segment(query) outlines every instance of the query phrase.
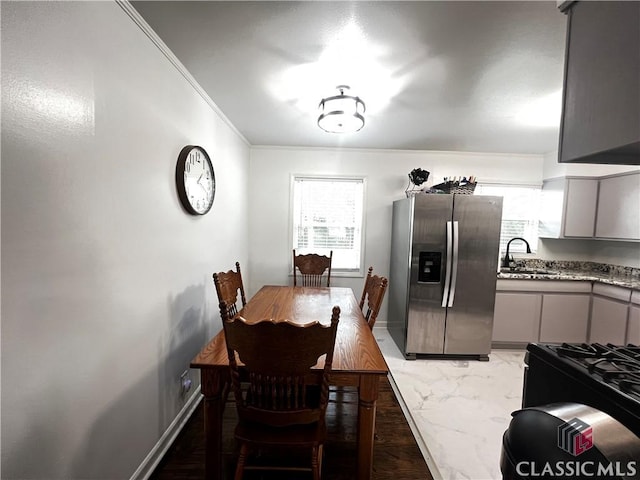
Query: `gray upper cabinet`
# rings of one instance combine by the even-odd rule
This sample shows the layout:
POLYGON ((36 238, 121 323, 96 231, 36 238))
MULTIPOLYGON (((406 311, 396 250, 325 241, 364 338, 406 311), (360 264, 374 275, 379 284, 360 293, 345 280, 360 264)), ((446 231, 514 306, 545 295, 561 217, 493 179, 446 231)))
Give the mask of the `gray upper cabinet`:
POLYGON ((636 241, 640 240, 640 172, 609 176, 600 178, 596 227, 595 238, 636 241))
POLYGON ((593 238, 594 234, 598 193, 598 178, 561 177, 544 181, 542 192, 542 205, 539 226, 539 236, 545 238, 593 238))
POLYGON ((640 1, 580 1, 565 3, 567 16, 567 34, 562 116, 559 147, 559 162, 618 164, 640 165, 640 1))
POLYGON ((601 177, 564 177, 549 179, 543 181, 538 235, 542 238, 559 238, 613 240, 619 241, 636 242, 640 241, 640 170, 601 177))

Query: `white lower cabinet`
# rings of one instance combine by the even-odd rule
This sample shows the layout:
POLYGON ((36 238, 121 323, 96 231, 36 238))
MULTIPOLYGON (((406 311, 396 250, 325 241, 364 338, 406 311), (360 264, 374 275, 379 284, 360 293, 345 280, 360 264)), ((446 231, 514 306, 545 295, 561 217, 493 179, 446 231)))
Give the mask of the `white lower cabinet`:
POLYGON ((598 284, 596 283, 593 288, 593 298, 591 314, 591 325, 589 341, 606 344, 611 343, 617 345, 624 345, 626 338, 630 303, 632 294, 631 290, 627 288, 611 285, 598 284))
POLYGON ((538 294, 524 293, 505 293, 497 292, 494 312, 493 341, 507 343, 528 343, 538 341, 540 312, 541 302, 542 296, 538 294))
POLYGON ((591 314, 591 327, 589 341, 591 343, 597 342, 602 344, 611 343, 617 345, 621 345, 625 344, 627 322, 629 305, 618 301, 600 297, 594 297, 591 314))
POLYGON ((591 292, 591 281, 564 281, 499 279, 497 283, 496 300, 494 314, 493 342, 497 347, 512 344, 525 344, 533 342, 585 342, 587 338, 591 292))
POLYGON ((540 325, 540 342, 567 342, 571 343, 580 342, 585 342, 587 338, 587 334, 590 302, 590 295, 580 294, 575 295, 569 294, 549 294, 545 293, 543 297, 542 309, 540 325))
POLYGON ((492 342, 498 347, 513 344, 523 345, 532 342, 555 343, 579 343, 583 342, 622 345, 628 343, 640 345, 640 290, 595 282, 592 287, 591 281, 571 281, 499 279, 497 283, 492 342))
POLYGON ((633 290, 631 296, 631 304, 629 310, 629 317, 627 331, 626 343, 630 343, 636 345, 640 345, 640 290, 633 290))
POLYGON ((640 306, 631 305, 629 313, 629 321, 628 326, 626 343, 630 343, 636 345, 640 345, 640 306))

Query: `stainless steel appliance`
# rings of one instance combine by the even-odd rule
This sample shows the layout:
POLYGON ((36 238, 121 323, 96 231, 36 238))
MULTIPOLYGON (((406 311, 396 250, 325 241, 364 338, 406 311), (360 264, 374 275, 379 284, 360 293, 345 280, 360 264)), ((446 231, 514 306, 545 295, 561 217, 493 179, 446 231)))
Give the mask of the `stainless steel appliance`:
POLYGON ((418 354, 457 356, 472 356, 487 361, 491 345, 502 209, 502 197, 451 194, 417 195, 393 202, 393 213, 390 274, 389 283, 389 310, 387 327, 393 339, 407 359, 415 359, 418 354))
POLYGON ((510 424, 503 437, 503 445, 500 460, 500 467, 503 480, 519 480, 561 478, 580 480, 588 480, 596 478, 600 480, 640 480, 640 471, 637 467, 640 456, 640 438, 617 420, 602 411, 580 403, 560 402, 542 406, 531 407, 513 412, 510 424))
POLYGON ((640 479, 640 382, 640 345, 587 344, 531 344, 527 346, 522 409, 513 413, 513 419, 503 437, 501 468, 504 480, 517 480, 534 477, 532 470, 538 468, 537 478, 616 479, 640 479), (546 465, 552 465, 545 475, 540 475, 540 470, 546 465), (573 474, 567 474, 566 467, 573 467, 573 474), (557 469, 564 469, 564 475, 557 469))
POLYGON ((621 346, 597 344, 528 344, 525 359, 525 366, 523 397, 522 407, 532 407, 557 402, 574 402, 586 404, 605 412, 620 422, 640 437, 640 346, 632 345, 621 346))

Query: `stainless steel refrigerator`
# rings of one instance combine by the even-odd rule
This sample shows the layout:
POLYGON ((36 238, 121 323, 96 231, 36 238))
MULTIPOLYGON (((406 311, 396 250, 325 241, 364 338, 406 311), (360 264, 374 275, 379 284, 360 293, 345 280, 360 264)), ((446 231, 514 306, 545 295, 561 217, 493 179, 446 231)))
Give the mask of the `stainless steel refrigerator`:
POLYGON ((490 353, 498 262, 502 207, 502 197, 452 194, 424 194, 393 202, 391 257, 388 298, 389 304, 387 327, 393 339, 407 359, 414 359, 421 354, 444 356, 464 356, 487 360, 490 353))

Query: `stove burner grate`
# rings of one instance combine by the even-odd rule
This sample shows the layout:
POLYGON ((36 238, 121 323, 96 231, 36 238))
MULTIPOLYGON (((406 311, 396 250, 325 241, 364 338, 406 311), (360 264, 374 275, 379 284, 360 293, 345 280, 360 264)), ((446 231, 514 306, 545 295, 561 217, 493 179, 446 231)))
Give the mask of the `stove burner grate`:
POLYGON ((629 344, 623 347, 618 347, 616 350, 622 354, 634 359, 639 362, 640 362, 640 346, 638 346, 631 344, 629 344))
POLYGON ((562 343, 564 344, 548 346, 559 356, 581 368, 596 381, 600 381, 636 398, 640 398, 640 347, 632 344, 621 346, 610 344, 562 343))
POLYGON ((554 350, 561 356, 576 358, 596 358, 600 356, 602 352, 599 351, 594 345, 590 345, 585 343, 579 344, 574 344, 564 343, 554 350))
POLYGON ((640 381, 640 372, 632 371, 626 371, 623 370, 619 371, 607 371, 602 373, 602 377, 605 382, 610 383, 617 380, 626 380, 631 379, 631 381, 640 381))
POLYGON ((592 373, 596 372, 602 374, 613 371, 618 371, 630 373, 635 373, 640 372, 640 366, 637 361, 621 358, 612 354, 605 354, 604 356, 591 362, 586 362, 588 371, 592 373))
POLYGON ((627 393, 640 395, 640 381, 630 380, 620 380, 618 384, 621 390, 627 393))

